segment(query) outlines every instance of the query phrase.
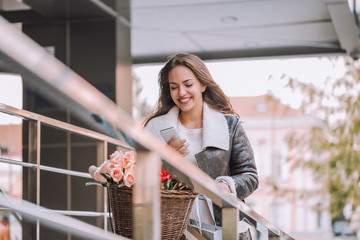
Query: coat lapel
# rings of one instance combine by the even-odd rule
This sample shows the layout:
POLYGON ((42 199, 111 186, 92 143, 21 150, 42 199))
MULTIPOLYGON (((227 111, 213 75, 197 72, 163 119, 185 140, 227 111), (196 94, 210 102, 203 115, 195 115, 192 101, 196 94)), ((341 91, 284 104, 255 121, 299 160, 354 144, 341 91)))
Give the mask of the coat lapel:
POLYGON ((229 131, 227 122, 225 116, 221 113, 211 109, 206 103, 204 103, 203 116, 203 150, 207 147, 214 147, 222 149, 228 151, 229 149, 229 131))
POLYGON ((160 133, 160 130, 165 129, 170 127, 174 127, 176 130, 178 116, 179 114, 179 108, 175 106, 173 107, 172 107, 168 113, 157 117, 149 121, 146 127, 149 130, 160 139, 164 141, 160 133))

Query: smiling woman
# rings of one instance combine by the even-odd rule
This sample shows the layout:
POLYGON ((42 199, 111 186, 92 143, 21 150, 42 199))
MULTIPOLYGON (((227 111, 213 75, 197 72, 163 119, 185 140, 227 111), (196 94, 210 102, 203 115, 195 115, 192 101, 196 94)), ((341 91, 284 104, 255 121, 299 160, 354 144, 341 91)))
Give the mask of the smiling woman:
MULTIPOLYGON (((146 120, 145 127, 161 139, 161 130, 168 128, 173 128, 177 131, 171 139, 163 144, 169 145, 182 155, 188 161, 196 165, 218 183, 218 187, 226 194, 236 196, 243 200, 253 192, 258 186, 258 177, 253 152, 248 139, 242 127, 239 119, 232 107, 228 98, 213 79, 203 61, 197 56, 186 53, 179 53, 169 57, 165 65, 160 71, 159 77, 160 95, 155 112, 146 120)), ((199 217, 203 222, 221 224, 221 214, 215 206, 215 216, 205 216, 199 217)), ((202 201, 196 201, 200 203, 194 206, 193 213, 204 207, 210 207, 202 201)), ((243 235, 240 239, 249 239, 243 235)))

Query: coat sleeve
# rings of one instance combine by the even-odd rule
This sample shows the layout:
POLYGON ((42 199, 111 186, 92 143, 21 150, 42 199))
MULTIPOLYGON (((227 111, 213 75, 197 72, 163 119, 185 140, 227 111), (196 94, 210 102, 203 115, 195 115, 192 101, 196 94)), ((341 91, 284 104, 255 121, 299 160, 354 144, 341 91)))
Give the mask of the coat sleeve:
POLYGON ((242 200, 248 196, 254 191, 258 188, 258 176, 254 156, 252 148, 244 130, 241 125, 239 119, 237 118, 237 122, 234 127, 232 133, 232 138, 231 155, 229 169, 230 167, 230 175, 233 179, 235 183, 236 192, 238 197, 242 200))

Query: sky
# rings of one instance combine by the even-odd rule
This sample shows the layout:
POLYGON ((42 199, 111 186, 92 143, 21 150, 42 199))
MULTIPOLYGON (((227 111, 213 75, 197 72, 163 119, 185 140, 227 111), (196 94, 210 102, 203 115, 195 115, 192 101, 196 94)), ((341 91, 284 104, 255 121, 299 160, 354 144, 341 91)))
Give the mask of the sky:
MULTIPOLYGON (((261 59, 252 59, 221 61, 222 62, 208 61, 205 63, 214 79, 219 85, 228 97, 251 96, 257 96, 266 94, 270 91, 283 103, 295 108, 299 108, 303 97, 299 92, 293 92, 286 87, 289 77, 295 78, 303 82, 312 83, 321 88, 327 78, 341 78, 345 73, 343 59, 336 60, 332 60, 326 57, 304 57, 302 58, 261 59)), ((140 97, 147 100, 148 103, 153 106, 158 98, 159 87, 157 81, 157 76, 163 64, 155 65, 139 65, 134 67, 134 72, 136 76, 140 78, 143 88, 140 97)))
MULTIPOLYGON (((22 81, 20 76, 13 74, 8 74, 0 73, 0 103, 12 106, 18 108, 22 109, 22 81)), ((11 116, 7 114, 0 113, 0 125, 5 125, 10 123, 17 124, 21 123, 21 119, 17 117, 11 116)))

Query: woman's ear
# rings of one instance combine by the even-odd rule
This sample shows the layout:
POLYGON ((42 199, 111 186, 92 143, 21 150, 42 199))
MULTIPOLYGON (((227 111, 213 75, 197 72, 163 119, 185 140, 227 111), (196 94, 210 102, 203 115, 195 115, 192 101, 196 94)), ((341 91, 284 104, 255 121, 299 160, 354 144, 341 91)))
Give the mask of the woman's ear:
POLYGON ((207 86, 206 85, 202 85, 201 92, 202 90, 202 93, 206 90, 207 86))

